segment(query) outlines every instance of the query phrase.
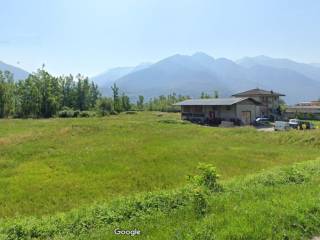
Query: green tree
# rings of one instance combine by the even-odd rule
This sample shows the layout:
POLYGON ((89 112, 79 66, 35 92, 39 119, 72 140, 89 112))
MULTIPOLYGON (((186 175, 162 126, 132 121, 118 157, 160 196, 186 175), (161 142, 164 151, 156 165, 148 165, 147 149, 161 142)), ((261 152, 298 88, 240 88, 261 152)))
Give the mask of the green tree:
POLYGON ((15 94, 15 85, 13 80, 13 76, 10 72, 6 71, 3 74, 0 70, 0 118, 7 117, 10 115, 14 112, 16 95, 15 94))
POLYGON ((97 102, 97 109, 99 113, 103 116, 107 115, 113 112, 113 100, 110 98, 102 97, 104 98, 100 98, 97 102))
POLYGON ((77 82, 74 80, 72 75, 68 76, 55 77, 50 75, 43 67, 34 73, 29 75, 27 79, 15 83, 13 80, 13 76, 8 72, 4 73, 0 72, 0 117, 6 117, 10 116, 21 117, 42 117, 47 118, 56 115, 60 110, 65 108, 72 109, 89 110, 94 108, 98 99, 100 98, 100 94, 98 88, 94 83, 90 83, 87 77, 80 75, 77 76, 77 82))
POLYGON ((200 98, 202 99, 206 99, 210 98, 210 95, 204 92, 201 92, 201 94, 200 98))
POLYGON ((121 110, 125 111, 129 111, 131 108, 130 100, 128 96, 127 96, 123 93, 122 92, 121 99, 121 110))
POLYGON ((216 89, 214 92, 213 98, 217 99, 218 97, 219 99, 219 93, 216 89))
POLYGON ((119 89, 116 84, 115 82, 112 87, 111 87, 113 95, 113 98, 114 110, 118 112, 121 112, 121 107, 119 93, 119 89))
POLYGON ((137 106, 139 110, 143 110, 144 104, 144 96, 140 95, 139 95, 137 103, 137 106))

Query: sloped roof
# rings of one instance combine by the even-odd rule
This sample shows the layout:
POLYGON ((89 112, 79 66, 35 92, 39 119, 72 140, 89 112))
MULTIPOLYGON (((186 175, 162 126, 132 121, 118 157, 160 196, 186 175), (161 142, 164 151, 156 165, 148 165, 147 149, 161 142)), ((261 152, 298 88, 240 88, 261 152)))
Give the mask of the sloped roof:
POLYGON ((254 104, 259 105, 261 103, 251 98, 246 98, 248 97, 242 98, 233 97, 231 98, 226 98, 206 99, 189 99, 175 104, 173 105, 180 106, 230 106, 243 101, 245 100, 249 100, 253 102, 254 104))
POLYGON ((243 92, 232 95, 233 96, 238 97, 242 97, 255 95, 259 95, 274 96, 285 96, 284 94, 275 92, 271 90, 271 91, 264 90, 257 88, 255 89, 253 89, 243 92))

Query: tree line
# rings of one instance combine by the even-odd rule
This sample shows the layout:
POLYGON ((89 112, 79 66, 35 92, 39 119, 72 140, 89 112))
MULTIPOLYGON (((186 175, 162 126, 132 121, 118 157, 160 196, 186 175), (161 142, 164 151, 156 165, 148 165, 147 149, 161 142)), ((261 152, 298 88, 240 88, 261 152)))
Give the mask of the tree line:
POLYGON ((101 95, 96 84, 90 82, 88 78, 81 75, 80 74, 75 77, 71 75, 55 77, 51 75, 43 68, 34 73, 29 75, 25 80, 21 80, 16 83, 13 79, 13 75, 9 72, 0 72, 0 118, 12 117, 21 118, 47 118, 55 116, 61 109, 76 109, 80 111, 84 111, 93 109, 101 95))
POLYGON ((187 99, 190 97, 175 94, 175 93, 167 95, 162 95, 158 97, 151 98, 146 101, 145 96, 139 95, 135 103, 124 93, 120 93, 119 87, 115 84, 111 87, 112 91, 112 97, 101 97, 97 102, 97 110, 103 115, 122 112, 125 111, 132 111, 130 110, 139 111, 145 111, 143 110, 152 111, 175 112, 180 110, 179 106, 174 106, 173 104, 187 99))
MULTIPOLYGON (((135 102, 131 99, 115 84, 111 87, 112 91, 112 96, 106 97, 102 96, 97 85, 93 82, 89 80, 89 78, 79 74, 75 76, 72 75, 55 77, 50 74, 43 67, 31 74, 24 80, 14 81, 13 76, 10 72, 0 72, 0 118, 6 118, 10 117, 19 118, 48 118, 56 116, 63 117, 89 116, 90 112, 104 116, 104 115, 115 114, 126 111, 141 111, 145 110, 150 111, 177 112, 181 109, 173 104, 190 98, 188 96, 178 95, 174 93, 167 95, 163 95, 145 100, 144 96, 140 95, 135 102)), ((219 97, 218 92, 215 91, 213 96, 203 92, 200 97, 202 98, 219 97)))

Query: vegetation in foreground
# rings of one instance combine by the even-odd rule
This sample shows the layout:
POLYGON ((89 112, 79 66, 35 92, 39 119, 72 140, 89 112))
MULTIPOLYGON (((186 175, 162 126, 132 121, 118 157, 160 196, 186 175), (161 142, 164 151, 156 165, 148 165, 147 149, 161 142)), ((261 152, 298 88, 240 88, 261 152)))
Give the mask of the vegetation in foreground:
MULTIPOLYGON (((320 172, 320 160, 315 160, 267 171, 262 173, 223 182, 219 183, 215 169, 207 165, 201 168, 201 174, 192 178, 192 183, 183 188, 174 191, 149 194, 143 194, 137 197, 124 199, 107 204, 84 208, 67 213, 39 219, 35 218, 25 218, 2 221, 0 231, 2 239, 119 239, 119 235, 114 234, 114 229, 138 229, 142 232, 138 239, 206 239, 210 240, 221 239, 308 239, 320 233, 320 215, 319 194, 320 172)), ((129 239, 133 236, 121 236, 125 239, 129 239)))
POLYGON ((39 216, 62 212, 99 202, 104 202, 115 198, 139 193, 180 188, 187 183, 186 175, 194 175, 197 164, 200 162, 213 164, 222 175, 223 179, 229 179, 235 176, 255 173, 260 170, 301 161, 316 159, 319 155, 320 139, 319 130, 283 132, 276 133, 262 132, 249 128, 224 129, 200 126, 179 121, 179 114, 141 112, 137 114, 123 114, 102 118, 30 120, 0 120, 0 217, 29 216, 39 216))

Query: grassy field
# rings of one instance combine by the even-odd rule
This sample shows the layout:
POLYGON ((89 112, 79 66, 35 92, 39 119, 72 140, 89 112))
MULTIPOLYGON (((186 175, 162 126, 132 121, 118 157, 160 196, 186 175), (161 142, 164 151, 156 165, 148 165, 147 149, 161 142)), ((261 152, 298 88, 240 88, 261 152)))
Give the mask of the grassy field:
MULTIPOLYGON (((298 171, 293 174, 286 172, 288 178, 279 178, 279 170, 258 175, 252 182, 245 179, 232 181, 231 187, 228 188, 229 182, 225 184, 226 190, 221 193, 215 193, 208 198, 209 202, 207 214, 199 219, 191 204, 174 210, 169 213, 157 212, 144 217, 111 225, 76 237, 76 239, 119 239, 117 235, 113 234, 114 229, 139 229, 141 233, 141 239, 208 240, 219 240, 224 239, 245 240, 249 239, 254 240, 284 239, 293 240, 309 239, 320 235, 320 206, 319 201, 320 161, 308 163, 294 169, 298 171), (276 183, 271 184, 270 180, 277 179, 276 183), (302 170, 304 165, 308 169, 302 170)), ((120 239, 132 239, 130 235, 120 239)))
POLYGON ((118 197, 143 192, 178 188, 185 185, 187 181, 186 175, 194 174, 199 162, 213 163, 225 180, 237 176, 251 174, 261 170, 307 160, 313 160, 319 158, 320 138, 319 129, 314 131, 270 132, 258 132, 254 129, 248 128, 222 129, 186 124, 180 121, 178 114, 145 113, 125 114, 102 118, 73 119, 23 120, 0 120, 0 217, 27 216, 41 216, 66 211, 96 202, 108 201, 118 197))
POLYGON ((185 240, 267 240, 271 239, 284 240, 309 240, 316 236, 320 236, 320 206, 319 202, 320 160, 314 160, 264 171, 258 174, 237 177, 229 180, 214 182, 220 186, 218 191, 209 191, 208 185, 196 185, 190 184, 174 191, 156 192, 139 196, 123 198, 106 203, 78 209, 62 214, 39 218, 27 217, 16 219, 0 220, 0 240, 43 239, 66 240, 107 239, 132 239, 132 236, 121 236, 114 234, 115 229, 138 230, 142 233, 133 237, 137 239, 149 239, 160 240, 164 239, 185 240), (199 188, 203 189, 199 199, 199 188))

